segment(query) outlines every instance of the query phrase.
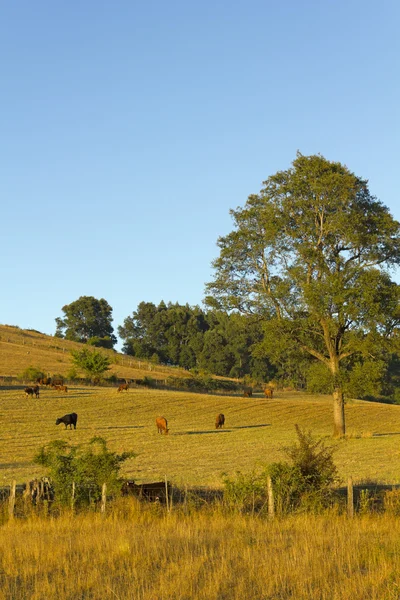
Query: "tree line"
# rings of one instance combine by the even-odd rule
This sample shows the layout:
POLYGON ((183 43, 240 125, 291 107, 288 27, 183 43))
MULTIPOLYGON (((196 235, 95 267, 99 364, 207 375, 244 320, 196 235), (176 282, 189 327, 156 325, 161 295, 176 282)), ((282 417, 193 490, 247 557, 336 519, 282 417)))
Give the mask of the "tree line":
MULTIPOLYGON (((200 307, 162 301, 157 305, 150 302, 141 302, 133 313, 118 328, 118 335, 124 341, 122 351, 127 355, 159 364, 177 366, 190 370, 194 373, 202 372, 261 383, 273 380, 282 385, 317 393, 332 393, 334 382, 328 368, 308 355, 296 344, 291 344, 276 331, 276 322, 272 319, 265 322, 254 316, 215 309, 204 310, 200 307)), ((400 402, 399 386, 400 380, 400 347, 395 337, 388 348, 383 339, 375 346, 373 355, 359 355, 346 362, 342 374, 343 389, 348 396, 369 399, 381 398, 400 402)), ((112 307, 103 299, 99 300, 89 297, 82 297, 71 304, 63 307, 65 331, 57 330, 56 336, 98 347, 112 348, 116 342, 112 322, 112 307)), ((88 349, 84 351, 85 361, 92 361, 92 354, 88 349)), ((93 358, 101 361, 101 355, 94 353, 93 358)))

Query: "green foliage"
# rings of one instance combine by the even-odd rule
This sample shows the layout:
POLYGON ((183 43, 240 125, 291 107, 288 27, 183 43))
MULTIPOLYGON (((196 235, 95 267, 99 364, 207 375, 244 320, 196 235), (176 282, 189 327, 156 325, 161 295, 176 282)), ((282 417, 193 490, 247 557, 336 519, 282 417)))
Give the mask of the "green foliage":
POLYGON ((119 455, 108 450, 106 442, 102 437, 94 437, 86 447, 78 446, 73 446, 64 441, 58 440, 53 441, 46 447, 42 447, 34 458, 34 462, 47 468, 47 473, 54 485, 56 502, 65 505, 71 505, 73 484, 75 482, 75 505, 79 507, 100 500, 102 484, 106 482, 108 495, 119 495, 121 487, 121 481, 119 474, 121 464, 129 458, 134 458, 134 454, 125 452, 119 455))
POLYGON ((84 343, 91 343, 92 345, 112 348, 117 340, 113 333, 112 320, 112 308, 105 299, 99 299, 89 296, 81 296, 79 299, 63 307, 64 318, 56 318, 57 329, 55 335, 58 337, 64 337, 67 339, 84 343))
POLYGON ((365 361, 359 361, 353 366, 349 376, 349 380, 346 387, 348 395, 353 398, 359 398, 378 397, 381 393, 382 382, 387 368, 387 366, 384 361, 378 360, 369 360, 365 361))
POLYGON ((224 477, 224 499, 231 505, 244 512, 259 510, 267 506, 267 478, 271 477, 274 495, 275 507, 278 514, 285 514, 298 510, 316 510, 325 508, 331 502, 333 495, 333 485, 339 481, 336 467, 333 462, 334 447, 326 447, 322 439, 314 439, 310 432, 305 432, 296 425, 297 442, 283 449, 290 462, 273 463, 259 473, 253 472, 246 474, 237 472, 235 478, 224 477))
POLYGON ((200 392, 215 392, 220 391, 233 392, 237 392, 239 388, 238 384, 231 381, 215 379, 208 375, 199 375, 194 377, 180 378, 171 376, 167 378, 167 386, 175 389, 200 392))
POLYGON ((217 310, 206 313, 199 308, 162 302, 159 306, 149 303, 141 302, 132 316, 125 319, 123 326, 118 328, 119 335, 124 341, 123 352, 145 359, 171 365, 179 365, 187 369, 197 368, 217 375, 241 378, 247 373, 260 380, 269 380, 274 371, 266 357, 252 357, 252 346, 262 338, 262 331, 256 321, 239 314, 229 314, 217 310))
POLYGON ((75 367, 71 367, 68 371, 66 375, 66 379, 70 381, 74 381, 79 379, 79 375, 78 372, 75 367))
POLYGON ((298 442, 284 448, 285 453, 291 461, 292 465, 299 471, 305 483, 306 488, 315 489, 317 490, 327 488, 338 481, 338 474, 337 469, 333 461, 333 455, 336 449, 334 446, 327 447, 324 443, 323 439, 314 439, 311 432, 306 432, 297 425, 295 426, 298 442))
POLYGON ((230 508, 245 513, 258 511, 266 506, 267 502, 267 478, 268 474, 265 470, 261 472, 252 471, 246 474, 237 471, 235 477, 229 477, 225 474, 223 475, 224 493, 224 500, 230 508))
POLYGON ((140 379, 140 384, 149 388, 155 388, 157 384, 154 378, 153 378, 149 376, 145 376, 141 381, 140 379))
POLYGON ((399 322, 399 286, 390 280, 385 268, 400 264, 400 225, 385 206, 369 193, 367 181, 358 177, 342 164, 329 161, 319 155, 304 157, 299 152, 291 168, 269 177, 260 193, 249 197, 244 207, 231 211, 235 225, 234 231, 218 240, 221 255, 214 261, 215 279, 206 288, 213 298, 212 305, 259 316, 260 321, 274 323, 275 335, 268 341, 275 342, 275 362, 285 364, 294 357, 297 364, 299 353, 306 353, 328 366, 331 371, 336 403, 341 409, 335 411, 335 434, 345 433, 343 403, 342 372, 346 359, 356 355, 367 355, 370 351, 370 335, 388 339, 399 322))
POLYGON ((19 379, 25 381, 30 381, 35 382, 37 379, 45 377, 45 373, 38 367, 29 366, 29 367, 24 370, 19 376, 19 379))
POLYGON ((327 366, 323 363, 318 362, 314 361, 309 366, 306 372, 306 382, 307 390, 311 393, 316 393, 327 394, 332 393, 333 389, 333 382, 332 375, 330 371, 327 366))
POLYGON ((108 349, 112 349, 115 343, 115 337, 111 338, 110 336, 98 337, 100 336, 95 336, 91 337, 87 340, 87 344, 91 346, 107 348, 108 349))
POLYGON ((74 365, 83 371, 94 383, 98 383, 109 368, 111 363, 110 359, 99 351, 91 351, 87 348, 83 348, 82 350, 71 350, 71 354, 73 358, 74 365))

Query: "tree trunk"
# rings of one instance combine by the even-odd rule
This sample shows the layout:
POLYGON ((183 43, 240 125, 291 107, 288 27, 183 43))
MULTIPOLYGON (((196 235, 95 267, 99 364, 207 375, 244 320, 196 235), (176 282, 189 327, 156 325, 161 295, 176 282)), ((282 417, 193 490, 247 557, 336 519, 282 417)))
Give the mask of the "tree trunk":
POLYGON ((345 435, 345 420, 344 403, 344 399, 343 390, 340 388, 335 388, 333 393, 334 409, 334 429, 333 433, 334 437, 341 437, 345 435))

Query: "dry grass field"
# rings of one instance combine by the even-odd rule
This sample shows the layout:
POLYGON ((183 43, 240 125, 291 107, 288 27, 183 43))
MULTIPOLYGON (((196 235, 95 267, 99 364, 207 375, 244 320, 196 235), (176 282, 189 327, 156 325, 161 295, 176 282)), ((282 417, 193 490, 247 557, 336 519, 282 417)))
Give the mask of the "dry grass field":
POLYGON ((67 440, 75 444, 82 444, 99 435, 105 438, 110 449, 117 452, 132 451, 138 455, 124 464, 124 474, 139 481, 146 482, 166 477, 178 485, 196 485, 221 486, 221 472, 232 474, 237 470, 248 471, 274 461, 284 459, 281 447, 295 440, 295 424, 312 431, 315 435, 326 437, 326 441, 337 445, 335 461, 344 480, 351 474, 356 481, 371 480, 388 483, 398 483, 400 479, 400 407, 360 401, 350 402, 347 406, 348 437, 338 442, 331 441, 332 419, 332 403, 328 396, 311 396, 292 392, 278 393, 273 400, 267 400, 260 395, 249 398, 134 388, 118 394, 116 388, 86 387, 71 387, 67 394, 51 389, 41 389, 40 399, 26 398, 22 389, 0 390, 0 482, 7 483, 14 478, 21 482, 41 473, 40 468, 32 463, 33 457, 40 447, 56 439, 67 440), (70 412, 78 413, 78 425, 76 430, 66 430, 63 425, 55 426, 56 418, 70 412), (168 436, 158 434, 154 419, 160 415, 167 417, 170 431, 168 436), (223 412, 226 418, 225 429, 215 430, 215 414, 223 412))
MULTIPOLYGON (((32 461, 39 448, 55 439, 63 439, 78 444, 87 442, 96 435, 104 437, 112 451, 134 451, 137 456, 124 464, 124 475, 146 482, 166 477, 178 485, 201 485, 215 487, 221 486, 221 472, 232 474, 237 470, 248 471, 283 458, 282 447, 295 439, 294 427, 296 423, 337 446, 335 460, 344 481, 351 475, 357 481, 371 480, 386 483, 400 483, 400 407, 354 400, 348 402, 346 409, 348 438, 338 442, 331 442, 332 421, 332 400, 326 396, 314 396, 293 392, 277 392, 272 401, 257 394, 250 399, 238 396, 212 395, 134 388, 117 394, 116 388, 72 386, 67 394, 43 388, 38 400, 24 397, 23 386, 8 388, 0 389, 0 485, 14 478, 20 483, 42 472, 32 461), (63 425, 55 426, 56 418, 68 412, 78 412, 78 426, 76 431, 65 430, 63 425), (167 437, 157 433, 155 418, 161 415, 168 419, 170 433, 167 437), (225 429, 214 430, 215 414, 223 412, 226 418, 225 429)), ((80 345, 60 339, 8 326, 0 326, 0 375, 17 375, 29 366, 36 366, 49 373, 66 373, 71 367, 69 350, 80 345)), ((189 375, 184 371, 150 365, 110 351, 113 362, 111 371, 119 377, 133 378, 148 375, 157 378, 165 378, 170 374, 189 375)))
POLYGON ((178 510, 167 513, 155 510, 154 506, 140 506, 131 499, 121 501, 104 518, 98 514, 77 515, 73 518, 68 513, 56 519, 32 518, 10 522, 0 528, 0 600, 290 600, 398 600, 400 593, 400 521, 397 516, 363 517, 351 520, 332 514, 317 516, 305 515, 271 521, 234 514, 227 515, 221 510, 204 510, 186 514, 178 510))
MULTIPOLYGON (((4 519, 0 531, 0 600, 289 600, 397 600, 400 596, 400 519, 390 512, 349 518, 334 511, 321 515, 302 514, 272 520, 260 515, 245 516, 231 511, 222 502, 198 507, 175 504, 168 513, 163 506, 141 503, 130 497, 108 503, 106 513, 73 514, 67 509, 58 516, 42 516, 33 509, 29 518, 4 519)), ((400 483, 400 407, 354 400, 346 404, 347 437, 339 441, 332 440, 332 400, 328 397, 278 391, 271 401, 258 394, 249 399, 236 395, 209 395, 134 387, 118 394, 116 387, 70 386, 68 393, 42 388, 39 399, 26 398, 21 384, 0 387, 0 485, 7 485, 15 478, 19 484, 44 473, 32 460, 40 447, 57 438, 81 445, 98 435, 105 438, 111 451, 134 451, 137 456, 124 463, 122 474, 141 483, 167 478, 177 486, 221 488, 221 473, 248 472, 285 457, 281 448, 295 440, 295 423, 336 445, 335 460, 344 483, 350 474, 356 482, 400 483), (78 428, 71 431, 55 424, 56 418, 70 412, 78 412, 78 428), (167 417, 170 435, 158 435, 154 419, 160 415, 167 417), (225 429, 215 430, 215 415, 221 412, 226 415, 225 429)), ((17 375, 30 365, 51 373, 68 373, 70 342, 2 326, 0 330, 0 376, 17 375)), ((144 364, 114 353, 112 370, 119 377, 140 378, 147 374, 160 379, 178 371, 144 364)))

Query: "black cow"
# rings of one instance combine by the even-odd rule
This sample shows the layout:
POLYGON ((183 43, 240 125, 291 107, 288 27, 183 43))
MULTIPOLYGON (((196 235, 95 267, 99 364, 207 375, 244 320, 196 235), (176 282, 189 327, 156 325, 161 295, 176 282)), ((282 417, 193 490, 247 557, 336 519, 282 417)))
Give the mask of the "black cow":
POLYGON ((24 390, 26 396, 31 396, 33 398, 34 393, 35 393, 33 388, 31 387, 26 387, 24 390))
POLYGON ((64 422, 66 430, 67 429, 69 424, 71 430, 73 424, 75 430, 77 428, 76 427, 78 416, 75 412, 70 414, 64 415, 63 417, 59 418, 57 418, 56 422, 56 426, 57 425, 64 422))
POLYGON ((32 389, 33 389, 33 392, 36 398, 39 398, 40 390, 40 389, 39 385, 35 385, 32 389))

